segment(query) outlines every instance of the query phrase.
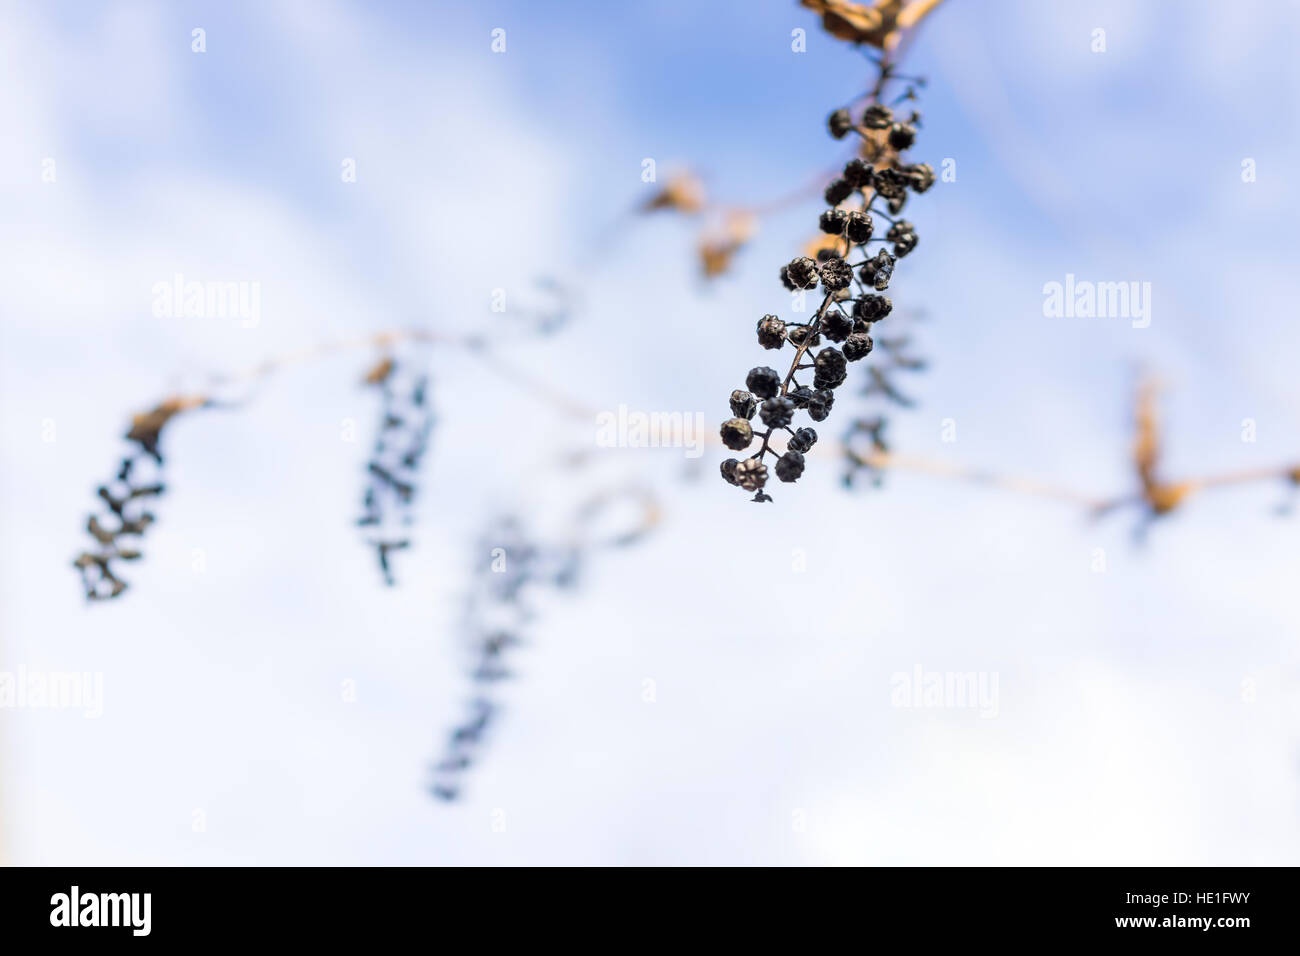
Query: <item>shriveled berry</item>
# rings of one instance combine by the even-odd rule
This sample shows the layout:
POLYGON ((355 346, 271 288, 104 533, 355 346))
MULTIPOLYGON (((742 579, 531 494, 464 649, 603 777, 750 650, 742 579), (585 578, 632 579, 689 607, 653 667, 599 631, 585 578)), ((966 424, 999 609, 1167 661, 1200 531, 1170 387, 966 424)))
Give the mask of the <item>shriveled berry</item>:
POLYGON ((738 485, 748 491, 756 491, 766 484, 768 473, 766 465, 759 459, 755 457, 750 457, 739 463, 733 471, 738 485))
POLYGON ((843 342, 853 330, 853 323, 848 317, 836 310, 831 310, 823 317, 820 327, 826 338, 833 342, 843 342))
POLYGON ((873 341, 868 333, 862 332, 853 332, 845 341, 843 347, 843 354, 848 361, 857 361, 865 357, 872 351, 873 341))
POLYGON ((782 347, 785 341, 785 323, 776 316, 768 314, 762 317, 757 324, 757 335, 759 343, 764 349, 778 349, 782 347))
POLYGON ((754 395, 745 390, 737 389, 732 392, 730 398, 730 407, 734 416, 745 419, 752 419, 757 409, 758 402, 754 395))
POLYGON ((848 110, 841 108, 832 112, 828 118, 828 127, 831 134, 835 139, 842 139, 852 130, 852 121, 848 110))
POLYGON ((788 265, 783 265, 780 270, 780 278, 783 286, 790 291, 795 291, 797 288, 789 276, 788 265))
POLYGON ((854 211, 847 214, 844 233, 851 242, 860 244, 866 242, 871 238, 873 230, 873 221, 870 215, 859 211, 854 211))
POLYGON ((805 427, 797 430, 787 443, 787 450, 802 453, 806 453, 816 442, 818 437, 816 431, 811 428, 805 427))
POLYGON ((760 409, 760 416, 765 425, 771 428, 784 428, 791 422, 795 409, 793 402, 789 398, 777 396, 764 401, 760 409))
POLYGON ((803 347, 806 341, 808 347, 812 347, 821 343, 821 334, 810 334, 810 328, 807 326, 799 326, 789 329, 789 339, 794 346, 799 347, 803 347))
POLYGON ((842 384, 847 377, 846 360, 843 354, 837 348, 829 347, 819 351, 814 361, 814 389, 832 389, 842 384))
POLYGON ((736 470, 739 463, 737 459, 733 458, 728 458, 721 463, 720 468, 721 476, 730 484, 737 485, 736 470))
POLYGON ((861 297, 855 302, 854 311, 854 318, 867 322, 877 321, 888 315, 892 309, 892 301, 886 296, 874 294, 869 294, 861 297))
POLYGON ((912 146, 915 140, 916 128, 910 124, 894 123, 890 128, 888 138, 890 146, 896 150, 903 150, 912 146))
POLYGON ((933 168, 928 164, 923 163, 903 167, 909 178, 909 183, 914 192, 919 194, 925 192, 934 184, 936 177, 933 168))
POLYGON ((805 465, 804 457, 799 451, 788 451, 776 461, 775 470, 776 475, 782 482, 794 482, 802 475, 805 465))
POLYGON ((893 120, 892 110, 887 106, 878 103, 871 105, 865 110, 861 124, 868 129, 884 129, 889 127, 893 120))
POLYGON ((915 249, 919 238, 915 232, 911 232, 902 235, 894 241, 894 254, 899 257, 905 256, 915 249))
POLYGON ((819 219, 819 227, 822 232, 831 235, 843 235, 849 215, 846 211, 836 208, 832 208, 823 212, 819 219))
POLYGON ((859 275, 864 284, 871 285, 878 291, 882 291, 887 288, 893 271, 896 260, 892 254, 883 248, 878 251, 876 255, 864 262, 859 271, 859 275))
POLYGON ((854 158, 847 163, 843 172, 843 179, 855 188, 860 189, 871 185, 874 174, 874 170, 871 164, 862 158, 854 158))
POLYGON ((834 395, 830 390, 822 389, 813 392, 809 402, 808 411, 810 417, 815 421, 823 421, 828 417, 833 405, 834 395))
POLYGON ((820 267, 820 274, 822 283, 827 291, 835 291, 846 288, 850 285, 853 275, 852 266, 843 258, 837 256, 824 261, 820 267))
POLYGON ((829 206, 837 206, 849 197, 854 191, 852 185, 843 179, 836 179, 827 186, 824 195, 825 200, 829 206))
POLYGON ((897 169, 893 168, 887 168, 877 172, 874 183, 875 192, 882 198, 891 199, 905 196, 909 183, 908 177, 897 169))
POLYGON ((723 443, 729 448, 736 450, 742 450, 751 444, 753 437, 752 428, 749 421, 742 418, 736 417, 726 421, 721 425, 720 433, 723 443))
POLYGON ((801 386, 789 392, 787 396, 792 402, 795 407, 800 409, 809 407, 810 402, 814 395, 813 390, 806 386, 801 386))
POLYGON ((775 395, 780 387, 780 377, 776 370, 770 367, 755 367, 747 374, 746 385, 749 391, 759 398, 769 398, 775 395))
POLYGON ((818 271, 817 264, 812 258, 801 256, 792 260, 787 267, 787 273, 790 281, 796 288, 809 289, 815 288, 818 283, 818 271))

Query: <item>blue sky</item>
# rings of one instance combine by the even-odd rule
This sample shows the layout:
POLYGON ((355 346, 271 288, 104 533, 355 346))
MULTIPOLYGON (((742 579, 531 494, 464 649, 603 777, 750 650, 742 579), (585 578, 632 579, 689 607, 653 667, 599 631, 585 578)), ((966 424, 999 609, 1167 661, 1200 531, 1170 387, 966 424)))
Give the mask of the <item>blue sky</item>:
MULTIPOLYGON (((1070 507, 910 474, 891 475, 883 493, 844 494, 830 456, 813 454, 807 477, 761 510, 713 478, 713 452, 693 481, 679 450, 603 449, 580 479, 554 468, 560 451, 593 448, 594 423, 568 421, 456 350, 428 349, 439 419, 403 588, 384 591, 354 527, 374 407, 356 382, 371 356, 350 354, 276 376, 247 408, 180 419, 167 437, 169 490, 130 592, 115 604, 85 608, 69 565, 95 485, 111 471, 127 416, 167 393, 311 342, 414 323, 494 338, 509 361, 601 408, 725 414, 726 395, 763 356, 751 338, 756 316, 790 309, 774 273, 814 232, 815 200, 766 219, 730 275, 704 288, 695 273, 691 224, 624 215, 646 196, 641 160, 699 169, 718 200, 757 203, 792 190, 843 154, 822 123, 864 83, 864 62, 793 3, 188 4, 6 4, 0 48, 0 190, 0 426, 0 667, 103 672, 105 715, 0 710, 0 855, 21 863, 279 862, 1278 863, 1296 860, 1297 537, 1274 485, 1204 493, 1135 548, 1130 513, 1092 524, 1070 507), (552 534, 592 489, 635 481, 656 488, 666 520, 643 547, 597 556, 574 596, 546 597, 499 730, 461 805, 442 807, 424 794, 425 770, 467 694, 456 615, 486 515, 513 509, 552 534), (261 282, 260 323, 156 318, 150 288, 175 275, 261 282), (998 674, 999 715, 892 707, 890 675, 924 670, 998 674), (584 305, 564 332, 537 343, 488 308, 493 288, 522 303, 546 273, 579 286, 584 305), (193 27, 207 30, 207 53, 190 52, 193 27), (808 30, 807 53, 790 52, 794 28, 808 30), (342 159, 356 159, 357 182, 340 182, 342 159), (496 27, 508 31, 505 55, 489 51, 496 27), (339 701, 342 680, 356 681, 357 703, 339 701)), ((1114 494, 1127 490, 1131 394, 1139 367, 1163 375, 1169 472, 1194 475, 1300 460, 1293 322, 1297 158, 1297 12, 1284 4, 946 2, 921 32, 908 63, 930 78, 916 157, 958 169, 910 208, 922 242, 896 275, 895 303, 926 310, 919 334, 932 369, 912 386, 921 404, 892 423, 899 450, 1114 494), (1065 278, 1152 283, 1152 323, 1043 316, 1043 285, 1065 278)))

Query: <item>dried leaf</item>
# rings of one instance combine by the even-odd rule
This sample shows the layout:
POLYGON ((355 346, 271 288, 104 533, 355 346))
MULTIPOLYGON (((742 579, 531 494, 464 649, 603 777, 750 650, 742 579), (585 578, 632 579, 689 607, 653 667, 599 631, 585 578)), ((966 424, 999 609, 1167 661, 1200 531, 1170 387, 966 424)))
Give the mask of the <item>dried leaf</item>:
POLYGON ((689 214, 697 213, 704 207, 705 197, 703 185, 692 173, 684 172, 672 176, 662 190, 645 203, 642 207, 642 211, 652 211, 660 209, 671 209, 689 214))
POLYGON ((800 0, 803 6, 821 15, 823 28, 833 36, 857 44, 865 44, 887 52, 896 48, 903 33, 919 24, 942 0, 915 0, 911 3, 905 3, 901 0, 878 0, 871 4, 854 3, 847 0, 800 0))
POLYGON ((364 383, 368 385, 379 385, 386 381, 392 372, 394 367, 394 360, 390 357, 385 357, 370 369, 364 378, 364 383))

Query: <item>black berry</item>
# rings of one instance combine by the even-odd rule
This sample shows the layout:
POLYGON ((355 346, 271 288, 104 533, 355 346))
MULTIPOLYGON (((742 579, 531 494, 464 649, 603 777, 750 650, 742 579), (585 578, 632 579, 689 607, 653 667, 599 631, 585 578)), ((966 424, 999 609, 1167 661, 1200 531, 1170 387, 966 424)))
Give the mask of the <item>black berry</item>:
POLYGON ((892 309, 892 301, 886 296, 874 294, 869 294, 857 299, 854 308, 854 317, 865 322, 872 322, 880 320, 889 314, 892 309))
POLYGON ((884 129, 889 127, 893 119, 892 109, 882 104, 873 104, 865 110, 862 122, 863 126, 870 129, 884 129))
POLYGON ((816 431, 811 428, 805 427, 797 430, 787 443, 787 450, 802 453, 806 453, 816 442, 818 437, 816 431))
POLYGON ((836 348, 828 347, 818 353, 814 362, 814 389, 832 389, 842 384, 847 376, 846 360, 843 354, 836 348))
POLYGON ((790 424, 795 410, 794 404, 790 399, 778 396, 765 400, 760 409, 760 416, 765 425, 771 428, 783 428, 790 424))
POLYGON ((874 175, 874 170, 871 164, 862 158, 855 158, 846 163, 842 178, 852 186, 860 189, 871 185, 874 175))
POLYGON ((748 391, 737 389, 732 392, 730 398, 730 407, 734 416, 751 420, 757 409, 757 399, 748 391))
POLYGON ((873 341, 868 333, 862 332, 853 332, 845 341, 843 347, 843 354, 848 361, 857 361, 865 357, 872 351, 873 341))
POLYGON ((853 274, 852 268, 848 262, 839 256, 827 260, 821 264, 820 269, 821 280, 826 290, 832 292, 846 288, 851 284, 853 274))
POLYGON ((720 433, 723 443, 729 448, 736 450, 742 450, 751 444, 753 437, 752 428, 748 420, 737 417, 726 421, 721 425, 720 433))
POLYGON ((870 215, 859 211, 853 211, 847 215, 847 219, 844 229, 844 233, 851 242, 859 244, 867 242, 871 238, 873 230, 873 222, 870 215))
POLYGON ((849 197, 854 191, 852 185, 843 179, 837 179, 825 188, 824 198, 829 206, 837 206, 849 197))
POLYGON ((849 214, 845 211, 837 208, 832 208, 823 212, 820 217, 819 224, 821 231, 830 235, 840 235, 844 233, 849 214))
POLYGON ((775 395, 780 387, 781 380, 776 370, 769 367, 755 367, 747 374, 746 385, 749 391, 760 398, 769 398, 775 395))
POLYGON ((910 124, 894 123, 890 128, 888 138, 890 146, 896 150, 903 150, 912 146, 915 140, 916 128, 910 124))
POLYGON ((831 134, 835 139, 842 139, 852 130, 852 122, 848 109, 838 109, 831 113, 828 119, 828 127, 831 134))
POLYGON ((801 256, 791 261, 786 268, 788 277, 795 288, 810 289, 815 288, 818 282, 818 274, 817 263, 809 257, 801 256))
POLYGON ((757 322, 757 335, 759 343, 764 349, 780 349, 785 341, 785 323, 775 315, 765 315, 757 322))
POLYGON ((803 474, 805 464, 803 455, 797 451, 788 451, 778 459, 775 468, 776 475, 782 482, 794 482, 803 474))

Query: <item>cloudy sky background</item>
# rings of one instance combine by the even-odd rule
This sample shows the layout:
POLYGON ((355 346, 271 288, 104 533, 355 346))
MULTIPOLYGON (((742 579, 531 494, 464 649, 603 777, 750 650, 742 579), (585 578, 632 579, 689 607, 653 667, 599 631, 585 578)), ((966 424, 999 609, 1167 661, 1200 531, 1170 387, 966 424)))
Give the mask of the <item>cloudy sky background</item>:
MULTIPOLYGON (((767 220, 731 275, 706 288, 697 277, 689 223, 626 217, 647 194, 640 162, 699 167, 717 199, 757 203, 788 192, 843 155, 822 127, 826 113, 862 88, 864 62, 792 3, 520 4, 4 4, 0 52, 0 322, 0 669, 102 671, 105 713, 0 710, 0 859, 28 864, 263 863, 1295 863, 1297 856, 1298 519, 1274 516, 1287 491, 1277 484, 1203 494, 1134 547, 1131 511, 1094 524, 1071 506, 904 473, 879 492, 844 493, 828 454, 762 509, 716 479, 710 450, 694 480, 681 450, 594 449, 594 421, 565 420, 527 388, 456 349, 427 349, 439 418, 419 506, 418 547, 399 561, 400 589, 384 589, 355 526, 375 403, 356 382, 374 356, 358 352, 282 373, 250 394, 247 407, 180 418, 166 436, 169 490, 123 599, 87 608, 70 565, 96 485, 113 472, 128 415, 175 391, 305 344, 415 323, 493 338, 510 364, 599 408, 702 412, 712 429, 749 366, 766 362, 751 336, 756 316, 790 309, 774 273, 814 231, 816 199, 767 220), (509 509, 553 537, 586 495, 631 481, 656 488, 665 521, 643 546, 593 556, 574 595, 544 596, 500 725, 455 807, 427 796, 428 768, 469 694, 457 614, 488 516, 509 509), (175 275, 261 282, 261 322, 154 318, 151 288, 175 275), (891 674, 916 668, 997 674, 999 713, 891 707, 891 674), (584 304, 565 331, 541 343, 488 305, 496 287, 522 307, 542 274, 576 283, 584 304), (557 458, 575 448, 597 453, 584 474, 557 471, 557 458), (791 29, 808 30, 807 53, 790 52, 791 29), (343 158, 356 158, 357 183, 339 181, 343 158), (193 27, 206 29, 207 53, 190 52, 193 27), (507 53, 489 51, 495 27, 507 30, 507 53), (43 159, 55 159, 57 183, 41 183, 43 159)), ((909 59, 930 81, 916 157, 958 169, 911 208, 922 243, 897 273, 894 302, 926 311, 918 330, 932 370, 911 384, 922 404, 891 424, 898 449, 1112 495, 1127 490, 1132 390, 1140 367, 1164 377, 1167 470, 1181 477, 1300 459, 1296 342, 1297 11, 1280 4, 948 2, 925 27, 909 59), (1042 286, 1065 278, 1152 283, 1152 321, 1044 318, 1042 286), (1242 419, 1256 420, 1258 441, 1241 442, 1242 419), (1242 183, 1242 159, 1256 160, 1258 181, 1242 183)))

